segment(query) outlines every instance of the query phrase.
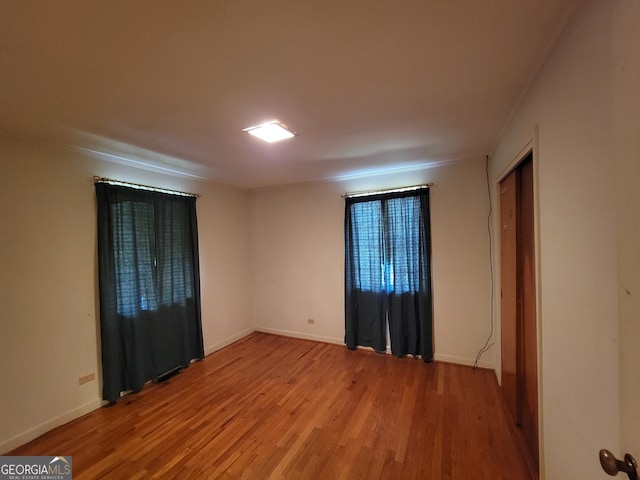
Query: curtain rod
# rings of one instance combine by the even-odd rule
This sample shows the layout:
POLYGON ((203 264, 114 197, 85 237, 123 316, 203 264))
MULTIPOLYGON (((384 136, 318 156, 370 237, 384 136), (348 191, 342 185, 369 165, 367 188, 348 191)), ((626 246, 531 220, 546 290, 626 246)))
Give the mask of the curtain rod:
POLYGON ((112 185, 125 186, 134 188, 138 189, 170 194, 184 196, 199 198, 203 195, 200 194, 187 192, 169 189, 162 188, 146 185, 112 179, 104 177, 94 176, 94 183, 107 183, 112 185))
POLYGON ((425 184, 391 189, 371 191, 355 192, 343 194, 340 196, 343 198, 350 198, 380 194, 393 193, 401 193, 401 192, 418 190, 428 188, 434 186, 434 182, 430 182, 425 184))

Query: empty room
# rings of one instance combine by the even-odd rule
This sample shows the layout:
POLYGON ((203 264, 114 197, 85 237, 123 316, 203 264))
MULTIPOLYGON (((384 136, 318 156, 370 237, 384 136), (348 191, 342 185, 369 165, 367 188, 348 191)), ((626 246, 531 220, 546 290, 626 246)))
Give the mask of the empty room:
POLYGON ((329 1, 93 1, 0 0, 0 479, 40 461, 75 478, 243 478, 536 479, 633 478, 640 453, 639 379, 640 287, 640 0, 329 1))

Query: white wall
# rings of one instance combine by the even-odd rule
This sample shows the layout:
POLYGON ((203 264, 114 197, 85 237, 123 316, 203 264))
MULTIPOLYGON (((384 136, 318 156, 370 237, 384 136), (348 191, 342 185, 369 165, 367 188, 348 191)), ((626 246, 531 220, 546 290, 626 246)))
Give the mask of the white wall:
POLYGON ((101 405, 99 358, 95 195, 92 176, 97 175, 163 187, 203 193, 197 204, 199 225, 203 327, 205 349, 209 352, 252 331, 249 284, 250 266, 249 261, 248 194, 243 190, 140 170, 104 161, 75 151, 42 144, 0 137, 0 362, 0 412, 0 454, 5 452, 51 429, 101 405), (98 380, 79 386, 78 377, 95 371, 98 380))
MULTIPOLYGON (((487 229, 488 200, 485 179, 484 158, 398 175, 388 175, 357 180, 312 183, 256 190, 251 193, 251 252, 253 269, 254 323, 259 330, 340 343, 344 341, 344 200, 339 196, 346 192, 412 185, 433 181, 436 185, 430 190, 434 297, 434 336, 436 359, 471 365, 490 332, 489 247, 487 229), (315 319, 315 325, 307 324, 308 318, 315 319)), ((481 359, 481 366, 494 367, 494 352, 491 348, 481 359)))
MULTIPOLYGON (((526 144, 533 142, 536 179, 539 278, 539 326, 541 334, 541 382, 543 479, 560 479, 606 478, 598 463, 598 450, 606 447, 619 456, 620 437, 618 355, 619 332, 618 327, 618 208, 624 214, 623 231, 633 216, 635 226, 625 233, 625 240, 635 239, 635 246, 627 245, 619 260, 621 264, 631 260, 638 266, 638 194, 631 191, 638 179, 638 66, 638 1, 601 1, 585 2, 521 105, 492 159, 492 177, 495 182, 526 144), (624 194, 619 194, 617 188, 620 182, 628 182, 624 194), (635 208, 627 210, 626 193, 635 208), (633 37, 634 43, 612 40, 633 37), (617 34, 624 26, 625 36, 617 34), (635 110, 626 108, 627 104, 635 105, 635 110), (616 164, 624 170, 616 173, 616 164)), ((638 307, 635 303, 621 329, 623 334, 637 332, 638 307), (635 328, 631 326, 631 311, 635 310, 635 328)), ((638 289, 637 266, 632 279, 638 289)), ((634 340, 623 340, 630 348, 634 340)))
POLYGON ((259 330, 340 343, 344 336, 343 269, 343 202, 335 184, 315 183, 253 191, 251 195, 251 236, 252 286, 254 302, 253 315, 254 324, 259 330), (307 319, 315 319, 315 325, 308 325, 307 319))
POLYGON ((640 460, 640 416, 638 412, 638 400, 640 396, 640 349, 637 344, 640 337, 640 186, 640 91, 638 87, 640 83, 640 1, 618 1, 614 7, 611 23, 613 111, 613 153, 617 165, 618 248, 619 283, 618 289, 620 324, 619 328, 620 348, 621 449, 614 453, 620 457, 628 451, 640 460))

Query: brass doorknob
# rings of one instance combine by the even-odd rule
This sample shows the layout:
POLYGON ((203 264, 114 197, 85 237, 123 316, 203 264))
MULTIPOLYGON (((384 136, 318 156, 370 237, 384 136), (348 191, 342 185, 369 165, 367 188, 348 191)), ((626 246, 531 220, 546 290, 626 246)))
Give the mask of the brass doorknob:
POLYGON ((605 472, 610 475, 614 476, 621 472, 627 473, 630 480, 638 480, 637 467, 637 463, 634 457, 629 454, 625 454, 624 461, 619 460, 609 451, 603 448, 599 453, 600 464, 605 472))

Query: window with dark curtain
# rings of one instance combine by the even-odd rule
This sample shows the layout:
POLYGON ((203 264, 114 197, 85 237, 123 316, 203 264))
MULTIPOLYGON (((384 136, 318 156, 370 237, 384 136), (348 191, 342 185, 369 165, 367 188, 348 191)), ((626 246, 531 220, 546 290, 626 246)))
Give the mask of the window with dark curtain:
POLYGON ((103 380, 103 398, 111 402, 119 398, 122 392, 141 389, 146 382, 178 368, 188 366, 192 360, 204 358, 203 339, 202 339, 196 198, 137 189, 105 183, 95 183, 98 209, 98 241, 100 320, 103 380))
POLYGON ((358 346, 372 347, 377 351, 386 351, 387 329, 392 353, 397 356, 413 355, 422 357, 424 361, 431 361, 433 357, 431 263, 431 247, 429 205, 429 189, 415 191, 354 197, 346 197, 345 202, 345 342, 348 348, 354 349, 358 346))

